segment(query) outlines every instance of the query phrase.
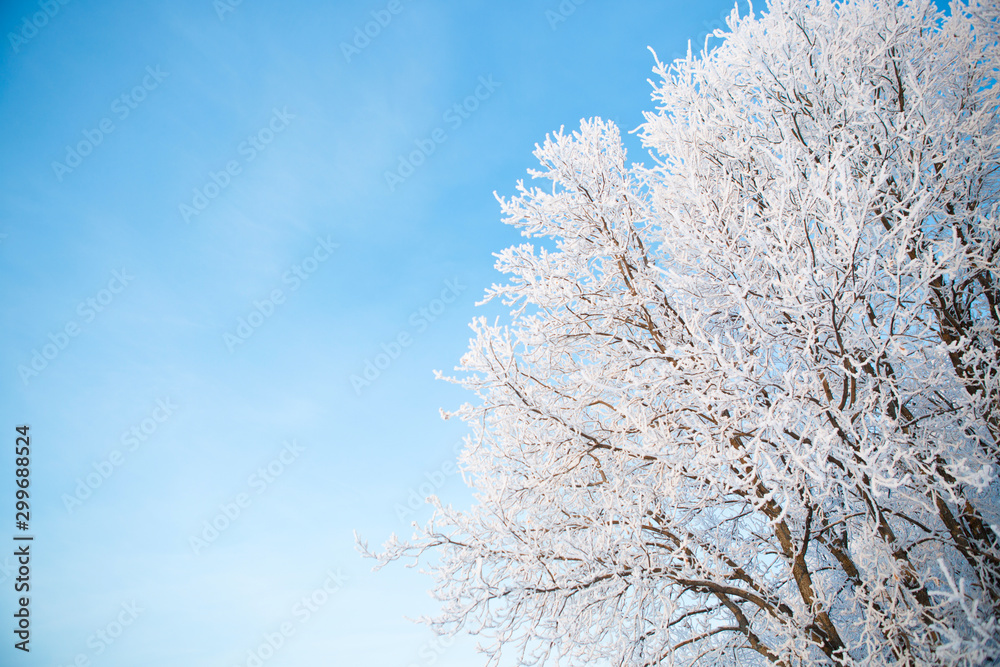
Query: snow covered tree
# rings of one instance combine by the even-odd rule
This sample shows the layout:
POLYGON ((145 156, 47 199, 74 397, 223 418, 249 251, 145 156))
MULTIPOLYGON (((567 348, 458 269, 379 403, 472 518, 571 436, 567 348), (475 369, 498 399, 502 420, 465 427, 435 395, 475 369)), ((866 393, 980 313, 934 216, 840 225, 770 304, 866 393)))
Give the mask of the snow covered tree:
POLYGON ((550 135, 535 153, 543 168, 529 173, 552 184, 500 199, 507 222, 544 242, 508 248, 496 256, 509 281, 487 292, 512 308, 508 325, 479 320, 455 381, 478 397, 453 413, 472 426, 460 463, 477 500, 464 512, 436 502, 433 519, 409 541, 389 540, 379 562, 429 557, 443 611, 431 623, 442 632, 470 631, 484 636, 491 665, 510 652, 523 664, 972 665, 1000 657, 1000 295, 998 10, 992 5, 954 4, 946 15, 926 0, 773 0, 762 15, 732 16, 712 49, 655 68, 655 112, 647 113, 640 133, 654 164, 629 164, 616 126, 596 118, 576 132, 550 135))

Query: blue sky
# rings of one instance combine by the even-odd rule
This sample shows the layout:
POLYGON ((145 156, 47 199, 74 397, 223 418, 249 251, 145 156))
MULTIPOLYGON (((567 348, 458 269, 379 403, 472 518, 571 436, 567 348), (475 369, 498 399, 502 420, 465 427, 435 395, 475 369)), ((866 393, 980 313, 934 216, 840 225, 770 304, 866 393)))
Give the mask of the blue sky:
MULTIPOLYGON (((353 529, 376 545, 429 515, 426 507, 400 518, 409 494, 428 484, 446 501, 467 505, 469 496, 451 465, 463 425, 441 420, 437 411, 473 398, 432 375, 453 368, 466 348, 471 317, 503 312, 473 305, 498 276, 491 254, 521 239, 501 222, 493 191, 508 195, 533 164, 532 149, 547 133, 597 115, 632 130, 650 107, 651 46, 664 61, 684 54, 689 38, 696 49, 733 6, 728 2, 392 2, 118 2, 3 2, 0 102, 4 149, 0 155, 0 310, 0 423, 11 446, 0 460, 10 540, 13 530, 15 425, 31 425, 31 653, 13 649, 13 558, 0 555, 0 603, 6 618, 0 665, 246 665, 270 636, 278 648, 261 663, 288 667, 325 664, 387 666, 480 664, 469 638, 441 647, 428 629, 405 619, 434 611, 430 578, 399 566, 373 574, 354 549, 353 529), (226 526, 213 537, 205 523, 226 526)), ((635 137, 627 137, 633 158, 642 160, 635 137)))

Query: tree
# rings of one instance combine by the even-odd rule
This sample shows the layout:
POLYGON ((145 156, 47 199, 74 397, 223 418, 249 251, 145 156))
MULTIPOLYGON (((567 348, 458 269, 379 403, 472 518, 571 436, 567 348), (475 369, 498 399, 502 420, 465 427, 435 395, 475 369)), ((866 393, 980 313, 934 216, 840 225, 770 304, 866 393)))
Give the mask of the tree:
POLYGON ((878 665, 979 664, 1000 656, 1000 403, 1000 223, 998 219, 998 12, 993 6, 954 4, 946 16, 925 0, 773 0, 761 16, 731 16, 715 47, 655 69, 657 111, 646 113, 640 134, 656 164, 628 165, 617 127, 598 118, 548 137, 535 152, 551 188, 525 188, 500 203, 509 223, 544 242, 505 249, 496 264, 511 280, 487 292, 512 308, 509 325, 479 319, 455 381, 478 397, 453 413, 472 426, 460 463, 477 499, 468 512, 435 503, 433 520, 405 543, 393 536, 379 555, 380 563, 431 555, 442 612, 431 624, 443 633, 467 630, 487 636, 491 665, 510 649, 523 664, 681 664, 878 665))

